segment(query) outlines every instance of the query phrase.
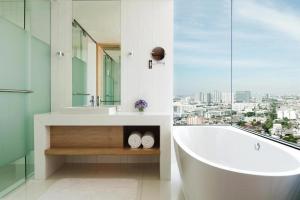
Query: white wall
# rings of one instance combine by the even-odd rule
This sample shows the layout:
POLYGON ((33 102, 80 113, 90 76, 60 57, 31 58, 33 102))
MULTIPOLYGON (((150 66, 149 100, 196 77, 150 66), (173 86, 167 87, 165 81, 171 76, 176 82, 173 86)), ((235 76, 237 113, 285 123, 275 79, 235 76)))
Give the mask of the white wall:
POLYGON ((72 106, 72 0, 51 0, 51 111, 57 111, 65 107, 72 106), (57 54, 58 50, 64 52, 64 57, 58 57, 57 54))
POLYGON ((148 112, 172 112, 173 80, 173 0, 121 0, 121 48, 122 53, 121 64, 121 105, 122 111, 134 111, 134 102, 141 98, 145 99, 149 105, 148 112), (166 52, 165 65, 154 65, 152 69, 148 69, 148 62, 152 49, 157 46, 165 48, 166 52), (133 51, 133 56, 128 56, 129 51, 133 51))

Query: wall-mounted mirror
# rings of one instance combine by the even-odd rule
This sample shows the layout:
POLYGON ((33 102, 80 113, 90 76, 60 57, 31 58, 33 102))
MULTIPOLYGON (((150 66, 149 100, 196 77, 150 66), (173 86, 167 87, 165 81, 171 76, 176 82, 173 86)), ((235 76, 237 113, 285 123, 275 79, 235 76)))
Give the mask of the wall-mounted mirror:
POLYGON ((73 0, 73 47, 72 70, 73 95, 72 102, 73 106, 102 105, 116 105, 120 104, 120 89, 121 91, 120 79, 121 65, 120 60, 120 1, 114 0, 115 1, 103 0, 99 1, 73 0))

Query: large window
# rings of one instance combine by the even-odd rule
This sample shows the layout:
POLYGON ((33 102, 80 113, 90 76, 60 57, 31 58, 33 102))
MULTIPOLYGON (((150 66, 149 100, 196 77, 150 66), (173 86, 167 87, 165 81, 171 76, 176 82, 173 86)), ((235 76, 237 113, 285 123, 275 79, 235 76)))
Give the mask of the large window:
POLYGON ((221 4, 219 0, 195 0, 187 2, 183 0, 175 0, 175 77, 174 122, 176 124, 231 124, 231 97, 230 93, 231 89, 230 72, 231 65, 230 60, 230 55, 231 43, 230 39, 231 33, 230 0, 224 0, 221 4))
POLYGON ((251 0, 193 0, 188 3, 183 0, 175 0, 175 56, 174 125, 235 125, 278 140, 300 145, 300 55, 300 3, 292 0, 271 0, 267 1, 251 0))

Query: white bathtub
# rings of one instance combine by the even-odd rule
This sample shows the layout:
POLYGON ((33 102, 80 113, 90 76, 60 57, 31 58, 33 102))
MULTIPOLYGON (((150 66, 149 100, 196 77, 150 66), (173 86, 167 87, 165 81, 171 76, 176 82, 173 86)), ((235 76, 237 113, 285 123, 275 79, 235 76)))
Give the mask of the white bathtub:
POLYGON ((177 160, 182 180, 183 190, 187 200, 300 200, 300 151, 274 142, 230 126, 179 126, 173 128, 173 136, 177 160))

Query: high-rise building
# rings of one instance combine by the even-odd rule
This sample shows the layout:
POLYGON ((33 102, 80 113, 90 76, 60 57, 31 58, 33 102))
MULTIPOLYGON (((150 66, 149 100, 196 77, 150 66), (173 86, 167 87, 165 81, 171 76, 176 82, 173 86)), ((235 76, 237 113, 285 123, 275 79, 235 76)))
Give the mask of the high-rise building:
POLYGON ((211 93, 207 93, 207 104, 210 105, 212 104, 212 94, 211 93))
POLYGON ((194 99, 196 102, 200 102, 200 97, 199 93, 196 93, 194 97, 194 99))
POLYGON ((220 103, 221 102, 222 94, 220 91, 214 91, 212 97, 212 101, 215 103, 220 103))
POLYGON ((206 102, 206 97, 204 92, 200 92, 199 95, 199 99, 201 103, 202 103, 206 102))
POLYGON ((222 98, 221 99, 222 103, 227 104, 231 104, 231 93, 229 92, 223 92, 222 94, 222 98))
POLYGON ((251 92, 249 91, 236 91, 235 96, 235 102, 238 103, 246 103, 250 102, 251 98, 251 92))
POLYGON ((195 101, 199 101, 198 102, 202 103, 206 102, 206 94, 203 92, 198 92, 200 93, 196 93, 195 96, 195 101))

